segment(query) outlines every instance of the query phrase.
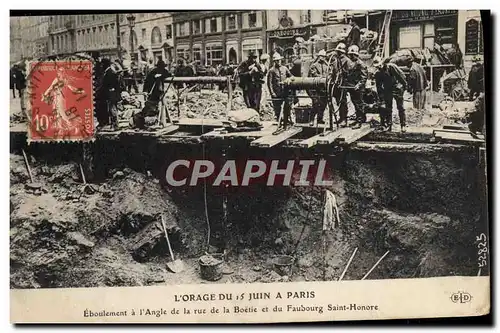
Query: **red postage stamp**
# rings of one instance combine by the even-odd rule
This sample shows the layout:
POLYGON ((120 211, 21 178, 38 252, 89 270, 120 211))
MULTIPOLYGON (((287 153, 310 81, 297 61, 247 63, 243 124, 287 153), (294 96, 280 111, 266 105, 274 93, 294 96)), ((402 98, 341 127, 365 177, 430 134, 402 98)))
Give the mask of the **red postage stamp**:
POLYGON ((88 141, 93 140, 95 131, 94 126, 93 66, 90 60, 59 60, 51 61, 30 62, 27 86, 28 91, 27 96, 31 107, 28 116, 29 120, 28 131, 29 140, 47 142, 56 141, 88 141))

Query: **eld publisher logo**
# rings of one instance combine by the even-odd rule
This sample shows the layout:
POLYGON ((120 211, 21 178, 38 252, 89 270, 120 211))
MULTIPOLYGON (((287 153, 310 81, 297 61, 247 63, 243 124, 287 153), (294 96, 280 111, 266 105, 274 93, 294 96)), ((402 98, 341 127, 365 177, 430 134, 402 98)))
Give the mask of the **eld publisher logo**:
POLYGON ((459 292, 452 294, 450 298, 455 303, 467 303, 471 301, 472 300, 472 296, 468 293, 464 292, 459 292))

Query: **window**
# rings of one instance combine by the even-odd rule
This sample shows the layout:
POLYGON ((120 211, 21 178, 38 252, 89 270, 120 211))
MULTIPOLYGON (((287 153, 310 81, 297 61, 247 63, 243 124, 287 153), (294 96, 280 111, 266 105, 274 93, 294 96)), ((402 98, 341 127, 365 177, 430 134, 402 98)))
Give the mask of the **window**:
POLYGON ((195 20, 197 21, 193 21, 193 34, 201 34, 201 24, 200 20, 195 20))
POLYGON ((303 10, 302 12, 301 10, 300 24, 306 24, 311 23, 311 10, 303 10))
POLYGON ((176 55, 177 59, 184 58, 182 59, 188 60, 189 58, 189 51, 190 51, 188 47, 177 47, 176 51, 176 55))
POLYGON ((432 23, 425 23, 424 26, 424 38, 423 42, 424 48, 434 49, 435 33, 434 24, 432 23))
POLYGON ((235 30, 236 28, 236 15, 232 14, 231 15, 227 17, 227 30, 235 30))
POLYGON ((253 28, 257 26, 257 14, 254 12, 250 12, 248 16, 249 26, 251 28, 253 28))
POLYGON ((172 37, 172 26, 170 25, 166 25, 166 39, 171 39, 172 37))
POLYGON ((223 56, 223 50, 222 45, 213 45, 211 46, 206 46, 206 64, 209 65, 215 65, 222 64, 223 56))
POLYGON ((146 39, 146 30, 144 27, 141 31, 141 39, 144 40, 146 39))
POLYGON ((210 18, 210 32, 217 32, 217 22, 216 18, 212 18, 211 20, 210 18))
POLYGON ((201 62, 201 47, 197 46, 198 47, 193 47, 193 59, 196 63, 200 64, 201 62))
POLYGON ((151 43, 152 45, 156 45, 161 44, 162 40, 160 28, 158 27, 154 27, 152 31, 151 38, 151 43))
POLYGON ((418 24, 399 28, 399 49, 412 48, 421 48, 422 35, 421 26, 418 24))

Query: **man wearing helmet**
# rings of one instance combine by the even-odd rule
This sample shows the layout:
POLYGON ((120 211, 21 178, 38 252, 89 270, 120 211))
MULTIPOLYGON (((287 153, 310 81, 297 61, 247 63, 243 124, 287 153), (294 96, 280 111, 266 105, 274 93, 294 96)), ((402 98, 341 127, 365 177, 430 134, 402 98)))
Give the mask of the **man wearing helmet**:
POLYGON ((268 85, 269 91, 273 100, 272 101, 274 111, 277 122, 280 116, 282 105, 285 113, 291 109, 290 101, 288 100, 286 92, 283 89, 282 83, 288 78, 292 77, 292 75, 287 67, 281 64, 282 56, 277 52, 273 54, 273 67, 269 69, 268 78, 268 85))
MULTIPOLYGON (((346 56, 346 45, 343 43, 339 43, 334 51, 336 56, 333 62, 332 66, 333 70, 332 72, 339 80, 335 83, 342 85, 342 83, 348 81, 348 76, 354 65, 352 61, 346 56)), ((341 127, 347 127, 347 117, 348 111, 346 94, 347 96, 347 91, 338 87, 335 87, 334 94, 339 110, 339 122, 341 127)))
POLYGON ((403 104, 403 94, 406 89, 407 85, 404 73, 400 70, 398 66, 392 63, 384 63, 380 57, 375 56, 373 64, 377 69, 375 76, 377 91, 379 97, 385 104, 385 108, 381 108, 381 124, 384 131, 392 131, 392 119, 393 99, 396 99, 396 104, 399 114, 401 130, 402 132, 406 132, 406 119, 405 110, 403 104))
POLYGON ((256 61, 257 57, 254 51, 250 51, 248 55, 248 59, 242 63, 238 66, 238 70, 240 81, 240 87, 242 88, 244 100, 247 107, 255 109, 258 112, 260 112, 260 104, 262 93, 262 86, 264 75, 264 70, 262 65, 256 61))
MULTIPOLYGON (((318 89, 312 90, 312 89, 308 91, 312 100, 313 105, 313 112, 311 121, 314 121, 314 116, 318 115, 317 116, 317 124, 324 124, 324 111, 327 105, 327 95, 325 89, 318 89)), ((325 78, 329 75, 329 70, 328 66, 326 62, 326 50, 320 50, 317 55, 317 59, 311 66, 309 72, 309 77, 316 77, 325 78)))
POLYGON ((367 68, 363 61, 359 60, 359 47, 356 45, 349 46, 348 55, 353 62, 353 67, 349 74, 348 81, 346 85, 354 87, 349 91, 351 100, 355 108, 356 114, 356 125, 352 128, 360 128, 362 124, 366 122, 366 116, 364 110, 363 94, 366 83, 367 77, 367 68))

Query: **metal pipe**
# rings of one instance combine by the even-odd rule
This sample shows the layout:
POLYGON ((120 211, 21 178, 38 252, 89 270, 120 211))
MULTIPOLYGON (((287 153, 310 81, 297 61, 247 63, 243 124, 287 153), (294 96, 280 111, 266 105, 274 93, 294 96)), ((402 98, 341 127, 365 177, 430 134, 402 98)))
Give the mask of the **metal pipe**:
POLYGON ((291 89, 297 89, 317 88, 321 88, 326 89, 327 82, 327 78, 317 77, 292 77, 288 82, 284 82, 283 85, 288 88, 291 89))
POLYGON ((164 82, 173 83, 227 83, 227 79, 224 75, 224 77, 220 76, 198 76, 196 77, 168 77, 164 79, 164 82))

